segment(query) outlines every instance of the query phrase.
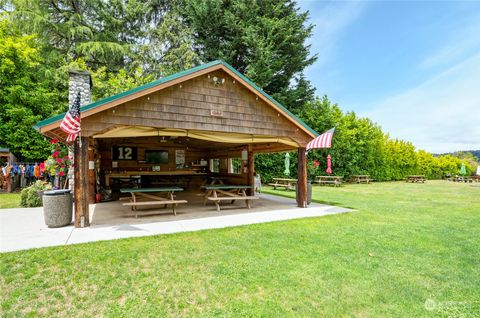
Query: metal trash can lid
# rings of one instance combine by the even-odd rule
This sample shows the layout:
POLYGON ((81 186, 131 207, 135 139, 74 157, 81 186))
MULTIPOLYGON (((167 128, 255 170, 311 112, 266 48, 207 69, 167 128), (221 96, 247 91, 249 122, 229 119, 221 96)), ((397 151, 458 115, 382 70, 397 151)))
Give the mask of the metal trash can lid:
POLYGON ((45 190, 44 195, 57 195, 68 194, 72 191, 69 189, 58 189, 60 190, 54 190, 46 191, 45 190))

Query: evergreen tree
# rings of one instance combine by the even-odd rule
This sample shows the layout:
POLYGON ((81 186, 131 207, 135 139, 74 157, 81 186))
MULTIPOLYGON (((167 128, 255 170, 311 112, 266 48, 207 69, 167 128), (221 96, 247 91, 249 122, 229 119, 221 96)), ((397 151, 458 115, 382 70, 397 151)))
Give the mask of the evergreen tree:
POLYGON ((145 74, 153 74, 156 79, 193 66, 200 62, 193 49, 193 40, 188 30, 172 8, 176 1, 158 0, 151 1, 133 0, 126 1, 120 0, 103 1, 99 0, 72 1, 68 0, 9 0, 14 22, 26 33, 37 33, 44 44, 44 55, 50 55, 54 64, 82 59, 90 69, 95 70, 104 66, 106 73, 117 72, 124 69, 128 72, 137 70, 139 66, 145 74))
POLYGON ((246 0, 242 1, 212 0, 201 1, 193 0, 183 0, 183 4, 178 7, 187 24, 193 31, 196 51, 203 61, 210 61, 220 59, 225 61, 254 81, 259 86, 291 110, 298 111, 306 101, 312 100, 313 94, 313 89, 303 75, 304 70, 316 60, 316 56, 310 56, 310 46, 305 43, 312 33, 313 25, 308 24, 308 12, 300 12, 295 2, 290 0, 246 0))

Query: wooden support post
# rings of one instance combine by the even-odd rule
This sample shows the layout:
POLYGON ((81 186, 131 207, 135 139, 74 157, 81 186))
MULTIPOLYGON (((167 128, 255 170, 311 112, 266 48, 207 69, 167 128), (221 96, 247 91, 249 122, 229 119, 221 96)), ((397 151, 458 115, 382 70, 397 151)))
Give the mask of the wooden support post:
POLYGON ((78 228, 81 227, 87 227, 90 225, 89 220, 88 190, 88 138, 84 137, 79 137, 76 141, 74 147, 74 162, 75 166, 74 173, 74 185, 75 215, 74 226, 78 228))
POLYGON ((88 200, 89 204, 91 204, 95 203, 95 184, 96 180, 95 175, 95 165, 94 167, 95 158, 94 145, 93 140, 90 140, 90 141, 88 149, 88 160, 87 164, 88 172, 88 200))
POLYGON ((298 207, 307 208, 307 183, 306 160, 306 148, 298 148, 298 170, 297 193, 297 203, 298 207))
POLYGON ((6 189, 7 193, 11 193, 12 192, 11 185, 11 174, 7 175, 9 176, 5 176, 6 180, 6 189))
POLYGON ((248 190, 248 194, 251 196, 255 195, 254 182, 254 169, 255 171, 254 164, 254 154, 252 149, 252 145, 248 145, 247 168, 248 166, 248 186, 252 187, 248 190))

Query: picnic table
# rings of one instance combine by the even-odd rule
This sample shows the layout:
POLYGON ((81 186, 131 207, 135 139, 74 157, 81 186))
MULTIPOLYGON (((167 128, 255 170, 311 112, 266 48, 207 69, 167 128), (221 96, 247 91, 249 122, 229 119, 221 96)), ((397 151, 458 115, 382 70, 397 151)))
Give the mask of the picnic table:
POLYGON ((131 194, 130 202, 123 203, 124 206, 131 206, 132 211, 135 211, 135 217, 138 218, 138 213, 137 206, 164 205, 165 209, 167 205, 171 205, 174 215, 176 215, 176 208, 178 204, 186 203, 189 201, 183 200, 176 200, 174 192, 179 192, 185 189, 178 187, 157 187, 155 188, 124 188, 120 189, 120 193, 127 193, 131 194))
POLYGON ((410 175, 406 177, 405 180, 408 184, 408 182, 417 183, 423 183, 427 180, 426 179, 424 175, 410 175))
POLYGON ((231 201, 231 205, 237 200, 245 200, 247 207, 251 209, 250 200, 260 199, 256 196, 247 196, 246 189, 250 189, 252 186, 238 185, 226 185, 218 184, 216 185, 208 185, 202 186, 206 191, 204 205, 209 201, 213 201, 216 206, 217 212, 220 212, 220 201, 231 201))
POLYGON ((372 181, 374 180, 372 179, 371 179, 369 175, 352 175, 350 181, 352 182, 360 184, 361 183, 365 183, 369 184, 371 180, 372 181))
POLYGON ((110 187, 112 183, 112 180, 117 180, 121 185, 134 184, 138 184, 140 179, 144 178, 165 177, 163 178, 186 177, 190 178, 195 177, 204 177, 208 174, 191 170, 177 170, 173 171, 133 171, 113 172, 105 174, 105 186, 110 187))
POLYGON ((464 176, 460 176, 456 175, 457 176, 452 176, 447 178, 447 181, 459 182, 463 182, 468 183, 466 182, 473 183, 473 181, 480 181, 474 177, 476 176, 468 177, 464 176))
POLYGON ((456 176, 452 178, 452 181, 457 182, 463 182, 467 183, 468 182, 472 183, 473 181, 473 179, 469 177, 463 176, 456 176))
POLYGON ((471 177, 472 181, 480 182, 480 176, 473 176, 471 177))
POLYGON ((318 183, 320 185, 332 184, 333 185, 336 187, 341 185, 343 181, 343 176, 316 176, 316 183, 318 183))
POLYGON ((273 180, 274 182, 268 184, 274 187, 274 189, 275 191, 277 187, 284 187, 285 189, 286 190, 295 189, 296 183, 297 183, 297 179, 281 178, 273 178, 273 180))

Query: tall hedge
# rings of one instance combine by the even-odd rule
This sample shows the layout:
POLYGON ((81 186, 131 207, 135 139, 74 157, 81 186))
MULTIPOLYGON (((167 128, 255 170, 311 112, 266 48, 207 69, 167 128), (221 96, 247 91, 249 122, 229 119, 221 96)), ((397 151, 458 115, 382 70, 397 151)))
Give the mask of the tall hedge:
MULTIPOLYGON (((367 118, 358 117, 354 112, 342 112, 337 105, 332 103, 325 96, 307 104, 298 115, 305 122, 320 133, 336 126, 331 149, 320 149, 309 152, 307 156, 308 161, 307 166, 312 167, 314 159, 320 163, 315 172, 309 174, 309 178, 313 178, 312 174, 319 175, 325 175, 327 155, 331 155, 334 174, 348 178, 353 175, 360 174, 367 174, 379 181, 402 180, 408 175, 422 174, 429 179, 439 179, 449 174, 454 175, 458 174, 462 163, 466 166, 467 175, 473 174, 478 163, 473 154, 461 153, 455 156, 449 155, 436 156, 423 150, 417 150, 411 142, 391 138, 382 131, 381 127, 367 118)), ((267 182, 276 177, 282 177, 285 168, 284 161, 284 153, 257 155, 255 159, 256 171, 262 175, 262 179, 267 182)), ((297 172, 296 159, 296 153, 291 153, 291 172, 290 176, 295 177, 297 172)))

